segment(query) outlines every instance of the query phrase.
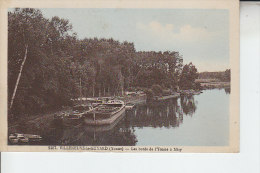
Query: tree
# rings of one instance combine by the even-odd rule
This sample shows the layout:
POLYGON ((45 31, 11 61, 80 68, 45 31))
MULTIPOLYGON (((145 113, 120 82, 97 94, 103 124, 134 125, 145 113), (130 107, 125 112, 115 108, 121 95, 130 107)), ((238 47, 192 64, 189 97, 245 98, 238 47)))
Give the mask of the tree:
MULTIPOLYGON (((69 85, 71 80, 69 67, 70 61, 70 57, 66 50, 67 48, 63 44, 67 38, 68 30, 60 29, 62 30, 58 32, 63 34, 56 36, 57 28, 53 27, 51 22, 43 17, 40 10, 26 8, 22 9, 16 9, 12 12, 8 12, 8 85, 9 111, 15 114, 23 114, 41 111, 45 108, 55 107, 62 105, 68 101, 71 95, 70 88, 74 88, 69 85)), ((61 19, 64 27, 67 23, 63 23, 61 19)))
POLYGON ((192 63, 188 63, 190 64, 187 64, 183 67, 182 72, 180 78, 179 85, 181 89, 195 89, 196 85, 195 87, 195 79, 199 78, 198 77, 197 69, 192 63))
POLYGON ((230 82, 231 78, 231 71, 232 70, 228 69, 224 72, 224 81, 230 82))
MULTIPOLYGON (((10 59, 11 60, 18 62, 13 64, 14 66, 18 66, 19 62, 21 61, 21 62, 17 79, 15 83, 14 88, 10 102, 9 107, 10 111, 11 110, 16 94, 17 89, 20 81, 24 66, 27 58, 28 50, 29 48, 31 53, 35 53, 33 51, 33 47, 34 47, 36 43, 44 41, 44 37, 42 33, 40 31, 42 28, 45 22, 42 18, 42 14, 39 10, 31 9, 15 9, 14 13, 8 13, 9 17, 8 26, 9 36, 8 34, 9 41, 8 48, 10 45, 10 48, 8 52, 10 59), (22 61, 21 59, 21 55, 23 51, 24 49, 24 56, 22 61), (14 52, 19 52, 15 55, 14 52), (16 46, 19 45, 18 47, 16 46)), ((14 82, 14 76, 15 72, 13 72, 9 79, 14 82)), ((11 62, 10 64, 9 62, 8 67, 12 66, 11 62)))

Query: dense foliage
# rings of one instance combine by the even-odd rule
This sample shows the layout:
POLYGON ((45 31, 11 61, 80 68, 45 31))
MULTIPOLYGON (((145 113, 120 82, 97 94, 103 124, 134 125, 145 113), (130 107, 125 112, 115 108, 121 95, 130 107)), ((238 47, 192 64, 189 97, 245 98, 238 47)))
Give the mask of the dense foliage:
POLYGON ((90 97, 102 96, 121 95, 129 88, 140 88, 149 89, 154 85, 153 90, 159 93, 162 87, 165 90, 177 90, 180 81, 181 88, 192 87, 192 82, 195 80, 197 71, 194 65, 185 65, 183 69, 183 60, 181 55, 177 52, 156 52, 152 51, 148 52, 136 52, 134 44, 126 41, 122 43, 112 39, 100 39, 94 38, 78 39, 76 34, 72 32, 72 27, 68 20, 63 19, 56 17, 49 19, 44 18, 40 10, 34 9, 16 9, 8 14, 8 96, 10 101, 14 93, 14 88, 18 84, 13 106, 11 110, 12 114, 16 115, 23 114, 29 114, 57 109, 61 106, 70 104, 70 99, 81 96, 90 97), (26 51, 28 51, 27 58, 22 69, 21 65, 25 58, 26 51), (17 82, 17 76, 21 72, 20 82, 17 82))
POLYGON ((183 67, 183 69, 181 75, 179 84, 181 89, 188 89, 197 87, 195 85, 195 79, 199 78, 198 77, 197 68, 191 63, 187 64, 183 67))

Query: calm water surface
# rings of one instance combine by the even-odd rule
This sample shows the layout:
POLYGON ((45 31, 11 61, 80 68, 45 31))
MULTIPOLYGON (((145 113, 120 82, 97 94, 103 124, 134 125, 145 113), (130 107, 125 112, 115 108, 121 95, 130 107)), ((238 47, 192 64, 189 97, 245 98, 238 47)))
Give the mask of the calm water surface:
POLYGON ((156 105, 141 105, 136 107, 136 109, 126 112, 122 118, 110 126, 95 127, 84 125, 77 127, 71 128, 59 126, 54 127, 42 134, 44 140, 40 145, 46 144, 47 145, 125 145, 123 146, 132 145, 143 146, 148 145, 157 146, 155 145, 166 146, 176 145, 187 146, 198 146, 202 145, 207 146, 221 146, 228 145, 229 137, 229 91, 222 89, 216 89, 212 90, 205 90, 202 94, 189 97, 183 97, 166 101, 156 105))
POLYGON ((196 95, 190 98, 181 98, 177 100, 177 103, 183 111, 174 115, 174 112, 171 116, 176 116, 174 125, 169 126, 165 125, 155 128, 147 126, 143 127, 135 127, 135 133, 138 141, 136 145, 150 145, 148 144, 157 145, 177 145, 184 146, 182 145, 197 146, 201 145, 210 146, 219 146, 228 145, 229 137, 229 95, 224 89, 220 90, 216 89, 217 90, 208 90, 199 95, 196 95))

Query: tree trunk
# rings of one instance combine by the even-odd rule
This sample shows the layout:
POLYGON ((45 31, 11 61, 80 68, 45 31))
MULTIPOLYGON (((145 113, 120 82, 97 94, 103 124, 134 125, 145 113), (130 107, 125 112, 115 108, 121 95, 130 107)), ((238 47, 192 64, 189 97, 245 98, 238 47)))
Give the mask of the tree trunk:
POLYGON ((104 96, 106 96, 106 90, 105 86, 103 86, 103 90, 104 94, 103 92, 104 96))
POLYGON ((93 83, 92 88, 92 92, 94 98, 95 96, 95 84, 93 83))
POLYGON ((20 69, 17 80, 15 86, 11 100, 9 110, 11 110, 13 103, 16 93, 17 89, 21 76, 24 65, 27 58, 28 46, 28 44, 26 44, 25 47, 25 53, 23 61, 20 67, 20 69))

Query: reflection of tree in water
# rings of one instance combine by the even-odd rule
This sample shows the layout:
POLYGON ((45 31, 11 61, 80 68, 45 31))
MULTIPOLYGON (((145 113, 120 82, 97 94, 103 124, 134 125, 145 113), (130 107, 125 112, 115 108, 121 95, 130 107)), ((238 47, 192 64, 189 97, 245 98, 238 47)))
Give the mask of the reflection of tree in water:
POLYGON ((231 90, 230 88, 224 88, 226 94, 230 94, 231 90))
POLYGON ((184 114, 187 115, 188 115, 192 116, 195 112, 197 107, 196 108, 196 104, 193 96, 181 96, 180 100, 182 109, 184 114))
POLYGON ((128 115, 131 126, 136 127, 142 128, 143 127, 168 127, 166 128, 174 127, 178 127, 181 122, 182 124, 183 118, 182 113, 177 103, 177 99, 172 99, 170 100, 169 100, 159 104, 155 104, 138 106, 136 110, 132 112, 128 112, 128 115))

